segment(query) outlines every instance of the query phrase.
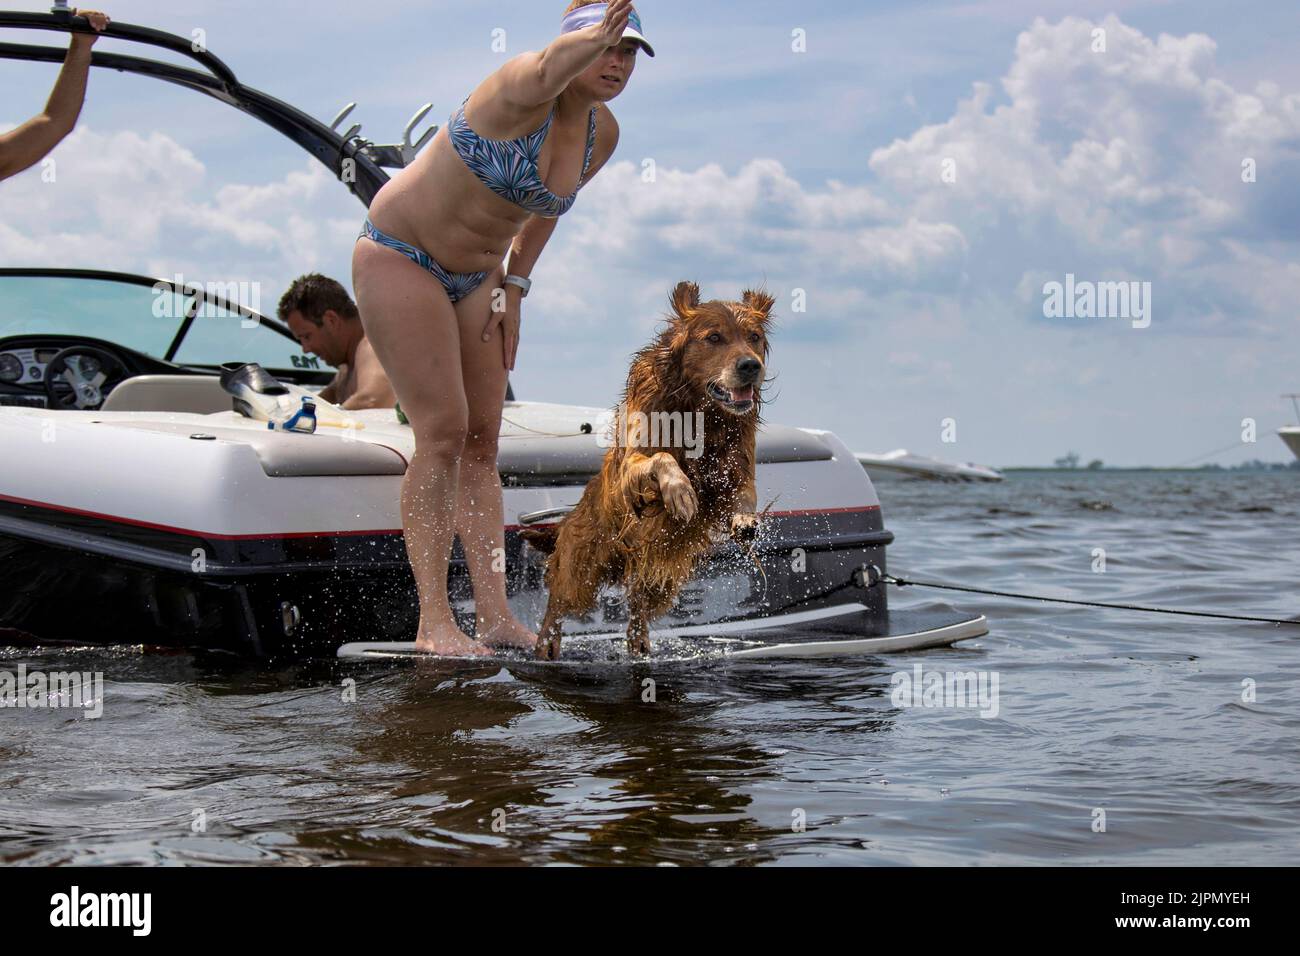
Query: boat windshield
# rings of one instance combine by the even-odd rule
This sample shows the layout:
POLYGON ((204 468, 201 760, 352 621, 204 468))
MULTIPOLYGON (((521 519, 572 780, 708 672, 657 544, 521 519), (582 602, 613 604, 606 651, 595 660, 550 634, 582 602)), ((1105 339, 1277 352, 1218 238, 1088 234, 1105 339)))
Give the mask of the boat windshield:
POLYGON ((324 369, 324 365, 317 357, 304 355, 296 341, 279 323, 265 318, 257 311, 258 299, 256 283, 229 283, 220 288, 130 276, 81 275, 37 270, 0 270, 0 339, 18 335, 61 334, 97 338, 180 365, 213 366, 232 361, 257 362, 268 368, 324 369))

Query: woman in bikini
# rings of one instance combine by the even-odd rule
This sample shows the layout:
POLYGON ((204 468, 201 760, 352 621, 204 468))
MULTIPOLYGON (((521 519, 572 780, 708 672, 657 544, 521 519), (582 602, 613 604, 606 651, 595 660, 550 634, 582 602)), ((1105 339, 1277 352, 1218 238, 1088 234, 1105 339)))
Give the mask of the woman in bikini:
POLYGON ((498 439, 508 374, 515 366, 523 298, 531 284, 528 278, 558 219, 614 152, 619 128, 606 104, 627 86, 639 47, 654 56, 630 0, 573 0, 562 21, 560 35, 543 50, 513 57, 470 94, 420 155, 377 193, 353 254, 353 285, 365 332, 414 431, 416 447, 401 488, 404 539, 421 600, 417 650, 442 655, 488 654, 486 645, 532 647, 537 636, 515 618, 505 599, 503 493, 497 466, 498 439), (460 536, 473 583, 477 641, 459 630, 447 597, 447 579, 453 534, 460 536))

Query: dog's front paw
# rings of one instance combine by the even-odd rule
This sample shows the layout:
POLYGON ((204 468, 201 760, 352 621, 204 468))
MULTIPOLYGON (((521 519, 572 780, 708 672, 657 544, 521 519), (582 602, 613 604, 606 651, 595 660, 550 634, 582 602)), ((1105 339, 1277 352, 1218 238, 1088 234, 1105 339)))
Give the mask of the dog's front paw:
POLYGON ((629 655, 633 657, 649 657, 651 649, 650 640, 648 634, 635 634, 629 636, 627 642, 627 647, 629 655))
POLYGON ((666 509, 670 515, 683 522, 689 522, 695 515, 698 509, 698 500, 695 490, 686 476, 678 468, 675 474, 670 474, 661 479, 659 483, 660 495, 666 509))
POLYGON ((737 513, 732 516, 730 527, 730 534, 733 540, 742 544, 752 543, 758 535, 759 527, 758 516, 752 513, 737 513))

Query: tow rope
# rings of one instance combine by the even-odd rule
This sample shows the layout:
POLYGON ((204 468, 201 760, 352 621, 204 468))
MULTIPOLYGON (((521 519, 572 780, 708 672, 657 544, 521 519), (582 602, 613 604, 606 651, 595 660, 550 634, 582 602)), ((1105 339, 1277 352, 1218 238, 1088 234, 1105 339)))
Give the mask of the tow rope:
POLYGON ((833 594, 850 587, 869 590, 883 583, 900 587, 924 587, 1015 599, 1140 612, 1281 625, 1300 626, 1300 619, 1279 619, 1259 616, 1239 615, 1197 610, 1186 610, 1138 605, 1069 599, 901 578, 887 574, 874 564, 867 564, 854 569, 848 581, 815 594, 805 596, 772 612, 778 613, 792 607, 833 594))

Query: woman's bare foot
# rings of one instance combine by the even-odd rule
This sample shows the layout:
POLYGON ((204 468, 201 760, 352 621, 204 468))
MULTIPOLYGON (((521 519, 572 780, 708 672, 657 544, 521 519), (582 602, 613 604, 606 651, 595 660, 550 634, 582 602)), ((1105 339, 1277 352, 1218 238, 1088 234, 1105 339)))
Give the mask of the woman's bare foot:
POLYGON ((490 654, 490 650, 481 643, 465 635, 463 631, 453 625, 443 625, 422 628, 414 646, 418 652, 444 656, 484 656, 490 654))
POLYGON ((524 648, 531 649, 537 644, 537 635, 529 630, 512 616, 489 624, 484 624, 481 620, 477 629, 478 638, 482 643, 491 646, 524 648))

